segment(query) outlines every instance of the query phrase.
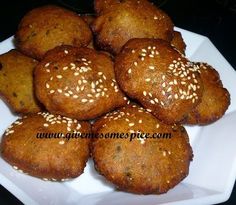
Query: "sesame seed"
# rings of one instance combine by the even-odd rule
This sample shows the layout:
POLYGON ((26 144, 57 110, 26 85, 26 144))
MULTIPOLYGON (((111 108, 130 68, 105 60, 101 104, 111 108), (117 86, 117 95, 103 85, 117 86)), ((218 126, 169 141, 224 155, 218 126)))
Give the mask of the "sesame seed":
POLYGON ((164 90, 162 90, 162 95, 165 95, 166 94, 164 90))
POLYGON ((142 122, 141 118, 138 122, 141 124, 142 122))
POLYGON ((62 140, 60 141, 59 142, 60 146, 61 145, 65 144, 65 142, 66 141, 62 140))
POLYGON ((147 92, 145 91, 143 91, 143 95, 146 96, 147 94, 147 92))
POLYGON ((135 53, 135 50, 132 50, 132 53, 135 53))
POLYGON ((157 103, 160 101, 156 98, 154 98, 154 101, 157 103))
POLYGON ((48 67, 50 64, 51 63, 46 63, 44 67, 48 67))
POLYGON ((155 104, 155 101, 154 100, 150 100, 150 101, 151 104, 155 104))
POLYGON ((64 50, 64 53, 67 54, 69 53, 68 50, 64 50))
POLYGON ((175 99, 178 99, 178 94, 176 94, 174 95, 175 99))
POLYGON ((155 68, 155 66, 149 66, 149 69, 154 70, 155 68))
POLYGON ((154 20, 157 20, 159 18, 156 16, 154 16, 154 20))
POLYGON ((59 79, 63 78, 62 77, 62 75, 57 75, 56 77, 59 79))
POLYGON ((79 74, 80 73, 76 72, 75 71, 74 76, 78 76, 79 74))
POLYGON ((98 72, 98 75, 103 75, 103 73, 102 72, 98 72))
POLYGON ((54 90, 50 90, 50 94, 54 93, 56 91, 54 90))
POLYGON ((139 64, 136 62, 134 62, 134 65, 137 66, 139 64))
POLYGON ((62 93, 62 90, 61 89, 57 89, 58 92, 61 93, 62 93))
POLYGON ((166 83, 164 82, 162 85, 163 88, 166 87, 166 83))
POLYGON ((146 78, 145 80, 146 82, 150 82, 152 80, 150 78, 146 78))
POLYGON ((131 74, 132 70, 130 69, 132 68, 128 69, 128 73, 131 74))
POLYGON ((50 88, 50 86, 47 82, 46 84, 46 88, 50 88))
POLYGON ((68 69, 68 67, 66 66, 64 67, 63 68, 64 71, 68 69))
POLYGON ((146 49, 142 49, 141 51, 146 53, 147 52, 146 49))
POLYGON ((48 127, 49 125, 46 123, 43 124, 44 127, 48 127))
POLYGON ((131 127, 135 125, 135 123, 129 123, 130 128, 131 127))
POLYGON ((157 130, 160 126, 159 124, 156 124, 156 125, 157 130))

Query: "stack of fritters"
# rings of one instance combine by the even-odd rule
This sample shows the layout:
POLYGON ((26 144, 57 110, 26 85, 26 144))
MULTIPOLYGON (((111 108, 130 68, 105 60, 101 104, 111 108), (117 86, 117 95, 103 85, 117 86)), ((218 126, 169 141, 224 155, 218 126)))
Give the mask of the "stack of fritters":
POLYGON ((189 165, 193 155, 187 132, 181 124, 202 125, 211 123, 221 118, 226 111, 230 103, 230 94, 223 86, 217 71, 208 64, 192 62, 185 57, 186 45, 180 32, 174 30, 174 24, 168 15, 147 0, 95 0, 94 4, 96 15, 79 15, 61 7, 50 5, 34 9, 25 15, 21 21, 15 36, 17 50, 12 50, 7 53, 0 55, 0 93, 9 104, 12 111, 22 116, 7 129, 2 138, 1 147, 2 157, 16 169, 45 180, 60 181, 76 177, 82 174, 90 153, 95 163, 95 167, 99 173, 121 190, 139 194, 164 193, 179 183, 188 175, 189 165), (64 136, 84 133, 93 134, 126 133, 127 138, 97 139, 86 139, 76 138, 68 140, 64 136), (166 139, 162 138, 158 139, 137 137, 130 141, 130 134, 140 134, 171 133, 171 138, 166 139), (45 133, 56 135, 47 140, 45 133), (90 120, 95 120, 91 130, 90 120))

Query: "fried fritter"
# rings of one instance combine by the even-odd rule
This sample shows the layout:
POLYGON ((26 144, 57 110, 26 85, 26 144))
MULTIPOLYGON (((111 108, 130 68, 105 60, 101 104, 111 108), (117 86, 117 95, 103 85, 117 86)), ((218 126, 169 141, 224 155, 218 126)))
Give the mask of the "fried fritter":
POLYGON ((172 46, 174 46, 178 51, 184 55, 185 55, 186 45, 184 41, 180 32, 176 31, 174 31, 173 34, 173 38, 171 42, 172 46))
POLYGON ((192 160, 192 151, 186 130, 180 125, 173 126, 164 124, 142 108, 135 105, 130 105, 110 113, 96 121, 93 127, 93 131, 98 134, 114 133, 135 134, 141 133, 144 134, 149 133, 151 137, 153 133, 160 134, 168 133, 170 137, 160 137, 155 139, 149 138, 134 138, 131 142, 129 138, 101 138, 95 139, 92 143, 92 156, 95 163, 96 170, 108 180, 121 190, 141 194, 149 194, 154 193, 159 194, 164 193, 175 186, 188 175, 190 161, 192 160))
POLYGON ((18 113, 35 113, 41 111, 42 107, 36 98, 34 94, 33 87, 33 71, 36 65, 37 65, 37 61, 24 55, 19 52, 15 50, 11 50, 4 54, 0 55, 0 93, 3 98, 9 105, 12 111, 18 113))
POLYGON ((220 77, 217 71, 211 66, 205 63, 196 63, 199 67, 199 71, 203 84, 204 89, 203 90, 203 94, 201 103, 194 109, 189 113, 184 123, 189 124, 198 124, 203 125, 211 123, 216 121, 222 117, 228 108, 230 104, 230 95, 227 89, 223 87, 220 77))
POLYGON ((45 106, 49 111, 55 114, 59 114, 81 120, 93 119, 117 107, 123 106, 127 100, 124 95, 120 90, 116 82, 113 67, 113 63, 108 55, 88 48, 80 48, 69 46, 60 46, 48 52, 43 60, 38 65, 35 70, 35 82, 36 94, 38 98, 45 106))
MULTIPOLYGON (((129 39, 136 38, 158 38, 166 40, 170 42, 172 38, 173 30, 173 24, 171 20, 166 13, 165 13, 146 0, 125 0, 123 1, 119 1, 119 3, 113 3, 103 11, 93 23, 92 28, 95 34, 96 38, 96 42, 99 48, 110 52, 116 55, 120 51, 122 47, 129 39)), ((95 0, 95 7, 97 5, 95 0)))
POLYGON ((17 48, 27 55, 37 59, 41 59, 48 50, 52 49, 57 46, 64 45, 71 45, 81 47, 87 46, 90 42, 92 38, 92 33, 88 26, 80 16, 73 12, 63 8, 57 6, 49 5, 50 6, 45 6, 34 9, 25 15, 21 21, 19 25, 18 30, 16 34, 16 44, 17 48))
POLYGON ((1 153, 3 158, 15 168, 36 177, 43 178, 44 180, 63 181, 69 178, 74 178, 82 174, 87 161, 89 157, 89 147, 90 139, 73 138, 67 139, 62 137, 75 132, 88 133, 92 132, 88 122, 82 122, 57 115, 53 115, 49 113, 41 113, 24 116, 16 121, 8 128, 3 136, 1 144, 1 153), (49 137, 49 133, 51 134, 51 138, 49 137))
POLYGON ((132 39, 124 46, 122 50, 117 56, 115 62, 115 70, 117 81, 123 91, 130 97, 139 101, 144 107, 148 109, 159 119, 168 124, 178 123, 185 118, 188 113, 199 104, 202 94, 202 83, 199 74, 196 70, 194 64, 184 57, 167 42, 160 39, 132 39))

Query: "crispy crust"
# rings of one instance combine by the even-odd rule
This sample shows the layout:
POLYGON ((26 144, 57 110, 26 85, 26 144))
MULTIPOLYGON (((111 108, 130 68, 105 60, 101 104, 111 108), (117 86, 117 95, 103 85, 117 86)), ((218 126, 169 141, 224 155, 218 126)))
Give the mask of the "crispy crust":
POLYGON ((80 16, 73 12, 63 8, 57 6, 49 5, 50 6, 45 6, 34 9, 26 14, 21 21, 19 25, 18 30, 16 34, 16 44, 17 48, 27 55, 28 55, 37 59, 42 59, 45 53, 49 50, 57 46, 62 45, 71 45, 81 47, 87 46, 90 42, 92 38, 92 34, 88 26, 80 16))
POLYGON ((135 105, 130 105, 108 114, 94 123, 93 130, 96 133, 126 133, 131 131, 134 132, 138 131, 144 133, 171 133, 171 139, 145 139, 143 144, 142 140, 134 139, 130 142, 130 139, 97 139, 92 142, 92 156, 95 163, 96 170, 119 189, 125 191, 141 194, 149 194, 154 193, 159 194, 164 193, 175 186, 188 175, 190 161, 193 159, 192 150, 188 140, 188 135, 183 126, 172 126, 164 124, 143 109, 135 105))
POLYGON ((115 80, 115 77, 113 69, 113 63, 107 55, 88 48, 78 48, 70 46, 60 46, 48 52, 43 60, 38 65, 35 70, 35 82, 36 94, 39 99, 50 112, 82 120, 93 119, 117 107, 122 106, 126 103, 125 96, 120 90, 115 80))
POLYGON ((200 103, 202 92, 202 83, 199 74, 196 70, 195 66, 187 59, 172 47, 171 47, 169 43, 160 39, 132 39, 124 46, 120 54, 116 56, 115 65, 115 72, 117 80, 122 90, 130 97, 139 101, 144 107, 148 109, 159 119, 168 124, 178 123, 185 118, 188 113, 200 103))
POLYGON ((69 132, 73 134, 73 131, 85 132, 89 133, 91 130, 89 122, 80 122, 67 118, 46 113, 38 113, 25 116, 21 119, 19 119, 8 128, 3 136, 1 144, 1 152, 3 159, 16 168, 35 177, 44 178, 55 181, 60 180, 64 180, 70 178, 74 178, 82 174, 89 156, 89 147, 90 139, 72 139, 68 140, 59 138, 53 138, 49 139, 43 138, 40 139, 36 137, 37 133, 61 133, 65 134, 69 132))
POLYGON ((224 115, 230 104, 230 95, 227 89, 223 87, 220 77, 217 71, 211 66, 205 63, 196 63, 199 67, 199 71, 203 84, 204 89, 203 90, 202 102, 194 109, 188 115, 184 122, 184 123, 193 125, 196 124, 205 125, 216 121, 222 117, 224 115))
POLYGON ((10 107, 12 111, 21 114, 34 113, 38 112, 42 110, 42 106, 36 98, 34 94, 33 87, 33 71, 38 62, 35 60, 26 56, 15 50, 11 50, 4 54, 0 55, 0 94, 10 107))
POLYGON ((92 29, 96 37, 96 42, 99 48, 110 52, 116 55, 120 51, 122 47, 129 39, 136 38, 158 38, 166 40, 171 42, 173 31, 173 24, 171 20, 168 15, 159 9, 149 2, 145 0, 125 0, 118 3, 111 4, 109 7, 104 10, 92 24, 92 29))
POLYGON ((186 45, 184 41, 180 32, 176 31, 174 31, 173 34, 173 38, 171 42, 172 46, 173 46, 180 52, 185 55, 186 45))

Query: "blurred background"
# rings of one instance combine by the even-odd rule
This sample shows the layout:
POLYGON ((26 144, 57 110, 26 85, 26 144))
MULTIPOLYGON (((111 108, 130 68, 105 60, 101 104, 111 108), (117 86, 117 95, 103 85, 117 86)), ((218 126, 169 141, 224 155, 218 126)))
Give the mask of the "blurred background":
MULTIPOLYGON (((236 69, 236 0, 177 0, 179 1, 171 0, 151 0, 162 9, 169 14, 176 26, 208 37, 232 66, 236 69)), ((1 0, 0 5, 0 41, 2 41, 14 34, 17 28, 18 23, 25 13, 34 8, 42 5, 51 4, 55 4, 66 7, 80 13, 93 13, 93 0, 86 0, 82 1, 76 0, 22 0, 18 1, 8 0, 1 0)), ((22 204, 14 196, 1 186, 0 187, 0 204, 3 205, 22 204)), ((236 204, 236 185, 228 201, 221 204, 236 204)))

